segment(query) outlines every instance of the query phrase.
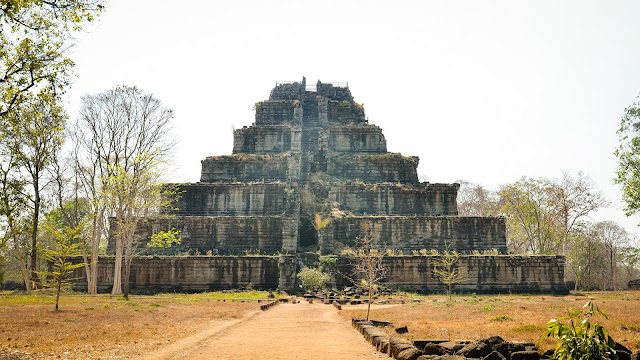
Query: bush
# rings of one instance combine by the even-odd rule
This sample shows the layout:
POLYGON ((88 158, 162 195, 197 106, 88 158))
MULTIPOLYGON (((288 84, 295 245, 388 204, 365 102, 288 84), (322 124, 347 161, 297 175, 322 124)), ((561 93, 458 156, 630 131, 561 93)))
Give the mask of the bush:
POLYGON ((327 283, 330 279, 329 275, 316 268, 312 268, 304 267, 297 275, 301 282, 303 287, 308 290, 312 290, 316 291, 324 288, 327 283))
POLYGON ((616 343, 608 334, 602 326, 596 323, 591 323, 591 318, 596 315, 600 315, 607 319, 607 315, 590 301, 583 306, 583 310, 569 312, 568 316, 563 318, 550 320, 547 325, 547 332, 546 337, 553 337, 558 339, 559 341, 554 353, 554 359, 564 360, 567 359, 612 359, 617 358, 614 348, 616 343), (568 324, 563 323, 563 320, 568 320, 568 324))

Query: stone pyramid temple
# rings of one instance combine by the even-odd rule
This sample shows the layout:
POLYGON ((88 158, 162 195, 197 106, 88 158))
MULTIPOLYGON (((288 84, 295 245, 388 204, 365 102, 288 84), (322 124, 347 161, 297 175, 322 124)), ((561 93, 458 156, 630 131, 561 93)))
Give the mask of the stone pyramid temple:
MULTIPOLYGON (((418 158, 388 152, 382 129, 368 122, 363 106, 355 102, 347 84, 325 84, 318 81, 314 88, 307 85, 304 77, 301 82, 276 83, 268 99, 255 104, 255 122, 250 126, 234 130, 233 155, 210 156, 202 161, 201 177, 199 183, 179 184, 180 196, 167 217, 146 220, 137 230, 142 247, 152 233, 173 228, 180 230, 182 244, 166 249, 158 249, 150 256, 137 258, 132 266, 131 291, 146 292, 174 290, 190 291, 242 287, 293 289, 296 285, 296 274, 302 266, 314 266, 324 257, 334 257, 342 275, 349 271, 348 251, 356 247, 362 224, 367 224, 375 243, 385 248, 389 255, 385 257, 388 286, 421 291, 441 290, 442 285, 433 274, 434 261, 447 247, 462 254, 458 264, 467 268, 470 279, 457 286, 458 290, 480 292, 566 292, 563 269, 565 258, 553 256, 516 256, 507 254, 504 217, 458 217, 456 198, 459 185, 419 182, 417 174, 418 158)), ((108 268, 113 261, 105 256, 101 283, 110 287, 108 268)), ((349 281, 338 274, 334 278, 336 286, 346 285, 349 281)))

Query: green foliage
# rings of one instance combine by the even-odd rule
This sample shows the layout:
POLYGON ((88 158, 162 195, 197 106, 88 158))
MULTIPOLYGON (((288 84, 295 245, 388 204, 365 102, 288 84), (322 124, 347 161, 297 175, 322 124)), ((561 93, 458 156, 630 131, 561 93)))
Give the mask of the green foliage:
POLYGON ((95 17, 104 7, 94 0, 42 1, 36 0, 2 0, 0 15, 0 117, 4 117, 18 107, 31 95, 47 92, 59 97, 70 84, 70 77, 74 64, 72 60, 66 56, 68 48, 72 42, 71 33, 80 30, 84 23, 93 21, 95 17))
POLYGON ((615 154, 618 159, 615 182, 622 185, 623 195, 623 200, 626 204, 625 210, 627 215, 631 215, 640 211, 640 94, 631 106, 627 107, 621 120, 621 124, 618 133, 620 143, 618 147, 615 151, 615 154))
POLYGON ((554 353, 554 359, 565 360, 571 360, 576 359, 583 360, 608 359, 612 357, 618 359, 614 349, 615 342, 602 326, 596 323, 591 323, 591 318, 596 315, 600 315, 607 319, 606 314, 590 301, 583 306, 583 310, 568 312, 568 316, 557 319, 550 320, 547 325, 547 333, 543 336, 557 338, 559 341, 554 353), (568 320, 567 325, 562 321, 568 320))
POLYGON ((172 227, 169 231, 160 231, 156 233, 152 234, 147 245, 148 248, 170 248, 174 244, 181 245, 181 238, 177 236, 182 232, 172 227))
POLYGON ((42 273, 44 279, 47 279, 46 286, 56 288, 55 310, 59 311, 59 299, 62 288, 73 285, 78 278, 72 276, 75 270, 84 266, 86 263, 73 263, 68 259, 71 257, 81 255, 80 245, 77 241, 79 234, 82 230, 83 224, 74 228, 66 227, 61 230, 49 226, 45 229, 54 236, 56 240, 56 249, 45 249, 44 254, 46 259, 49 264, 49 270, 42 273))
POLYGON ((451 301, 452 293, 452 285, 467 281, 468 277, 467 270, 456 265, 460 255, 455 251, 451 251, 449 246, 445 241, 445 250, 442 255, 434 260, 435 266, 434 264, 433 275, 437 277, 439 281, 447 286, 447 292, 449 301, 451 301))
POLYGON ((312 268, 304 267, 297 275, 301 282, 303 287, 308 290, 312 290, 317 291, 325 287, 327 283, 330 279, 329 275, 316 268, 312 268))

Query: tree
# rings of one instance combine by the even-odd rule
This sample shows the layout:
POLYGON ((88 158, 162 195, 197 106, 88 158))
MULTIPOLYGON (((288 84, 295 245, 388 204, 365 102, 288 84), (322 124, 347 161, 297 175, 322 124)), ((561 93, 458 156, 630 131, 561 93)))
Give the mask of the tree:
POLYGON ((627 216, 637 213, 640 209, 640 94, 634 103, 625 109, 621 121, 620 129, 617 131, 620 143, 618 147, 615 151, 615 154, 618 159, 615 182, 622 185, 623 196, 623 200, 626 204, 625 208, 627 216))
MULTIPOLYGON (((83 97, 78 120, 74 129, 74 141, 76 150, 74 156, 80 185, 85 196, 90 199, 95 220, 92 226, 92 247, 99 242, 101 234, 108 233, 106 217, 115 216, 115 223, 123 226, 116 234, 113 294, 122 294, 122 262, 125 249, 132 245, 128 243, 134 231, 129 228, 129 224, 137 224, 137 220, 129 220, 152 212, 151 208, 137 208, 141 197, 157 194, 157 182, 159 174, 156 167, 167 159, 176 141, 170 135, 173 112, 163 106, 161 102, 150 94, 145 94, 139 89, 133 86, 121 86, 99 94, 87 95, 83 97)), ((97 276, 95 267, 92 272, 97 276)))
POLYGON ((515 183, 502 186, 498 193, 503 204, 502 210, 507 216, 507 225, 510 230, 510 241, 515 248, 521 251, 526 250, 535 253, 547 254, 558 253, 560 246, 557 234, 557 213, 555 204, 551 195, 553 188, 552 182, 543 178, 528 178, 524 177, 515 183))
POLYGON ((589 177, 579 171, 574 179, 569 173, 565 172, 561 180, 552 181, 551 186, 552 195, 561 222, 562 244, 562 254, 567 257, 567 247, 570 234, 578 222, 593 212, 597 211, 601 207, 609 204, 599 190, 597 190, 589 177))
POLYGON ((448 244, 445 241, 445 250, 443 254, 434 260, 435 266, 434 264, 433 274, 437 277, 439 281, 447 286, 448 301, 451 301, 452 297, 452 285, 461 283, 468 280, 468 273, 466 269, 458 266, 457 263, 460 255, 455 250, 451 251, 448 244))
POLYGON ((94 0, 4 0, 0 5, 0 119, 9 114, 31 96, 47 92, 57 97, 64 93, 70 82, 70 77, 74 64, 65 54, 72 43, 71 33, 82 29, 83 23, 93 21, 95 17, 104 7, 94 0))
POLYGON ((617 282, 617 270, 619 263, 619 259, 621 255, 623 247, 629 243, 629 237, 627 231, 616 223, 611 221, 604 221, 594 224, 593 229, 597 237, 604 246, 604 249, 606 253, 608 278, 605 288, 603 289, 616 290, 617 282))
POLYGON ((489 190, 478 184, 467 181, 458 181, 460 184, 460 188, 457 195, 458 207, 458 215, 463 216, 496 216, 501 215, 500 209, 499 200, 495 192, 489 190))
POLYGON ((75 228, 64 227, 60 230, 50 226, 45 229, 53 235, 56 241, 56 248, 44 250, 45 257, 49 264, 50 270, 41 272, 43 280, 46 280, 46 285, 56 289, 55 311, 59 311, 59 300, 62 288, 73 285, 78 278, 73 276, 76 269, 83 267, 85 263, 72 263, 69 258, 81 255, 80 244, 77 240, 85 224, 81 224, 75 228))
POLYGON ((25 185, 28 185, 29 191, 24 186, 22 195, 29 200, 31 211, 31 227, 30 264, 32 279, 35 285, 38 268, 38 226, 40 221, 42 194, 47 182, 42 181, 46 174, 46 169, 52 162, 63 142, 62 134, 66 121, 66 114, 61 106, 57 105, 55 96, 47 92, 42 92, 36 96, 25 96, 26 100, 3 120, 4 143, 0 146, 7 147, 6 151, 13 157, 15 166, 12 170, 18 173, 26 172, 26 178, 25 185))
POLYGON ((378 284, 386 276, 386 270, 383 264, 383 258, 384 252, 382 248, 376 248, 369 224, 362 222, 360 236, 357 240, 359 245, 353 266, 353 281, 356 286, 358 284, 357 280, 360 280, 360 286, 367 290, 368 294, 367 312, 365 321, 369 321, 370 309, 373 298, 373 294, 378 284))

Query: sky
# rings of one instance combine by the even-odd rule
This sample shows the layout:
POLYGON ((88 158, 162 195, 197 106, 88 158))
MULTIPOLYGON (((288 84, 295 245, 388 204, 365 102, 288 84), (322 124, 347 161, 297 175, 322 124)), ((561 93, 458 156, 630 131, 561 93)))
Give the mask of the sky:
POLYGON ((174 157, 178 169, 172 174, 172 181, 197 182, 200 176, 200 161, 208 156, 231 154, 233 143, 232 129, 252 125, 254 103, 267 99, 276 81, 300 81, 304 75, 308 82, 347 82, 356 101, 363 104, 370 123, 381 126, 390 152, 420 157, 419 175, 431 183, 447 183, 466 180, 494 189, 525 176, 559 178, 564 172, 588 174, 612 205, 595 213, 591 220, 614 220, 633 233, 639 233, 640 216, 625 217, 619 186, 613 183, 617 161, 613 153, 618 143, 617 131, 624 109, 637 100, 640 89, 640 1, 543 1, 453 1, 218 1, 110 0, 104 13, 80 35, 72 52, 77 76, 68 95, 70 117, 75 118, 83 95, 102 92, 119 85, 135 85, 161 100, 165 106, 175 111, 174 132, 179 142, 174 157))

